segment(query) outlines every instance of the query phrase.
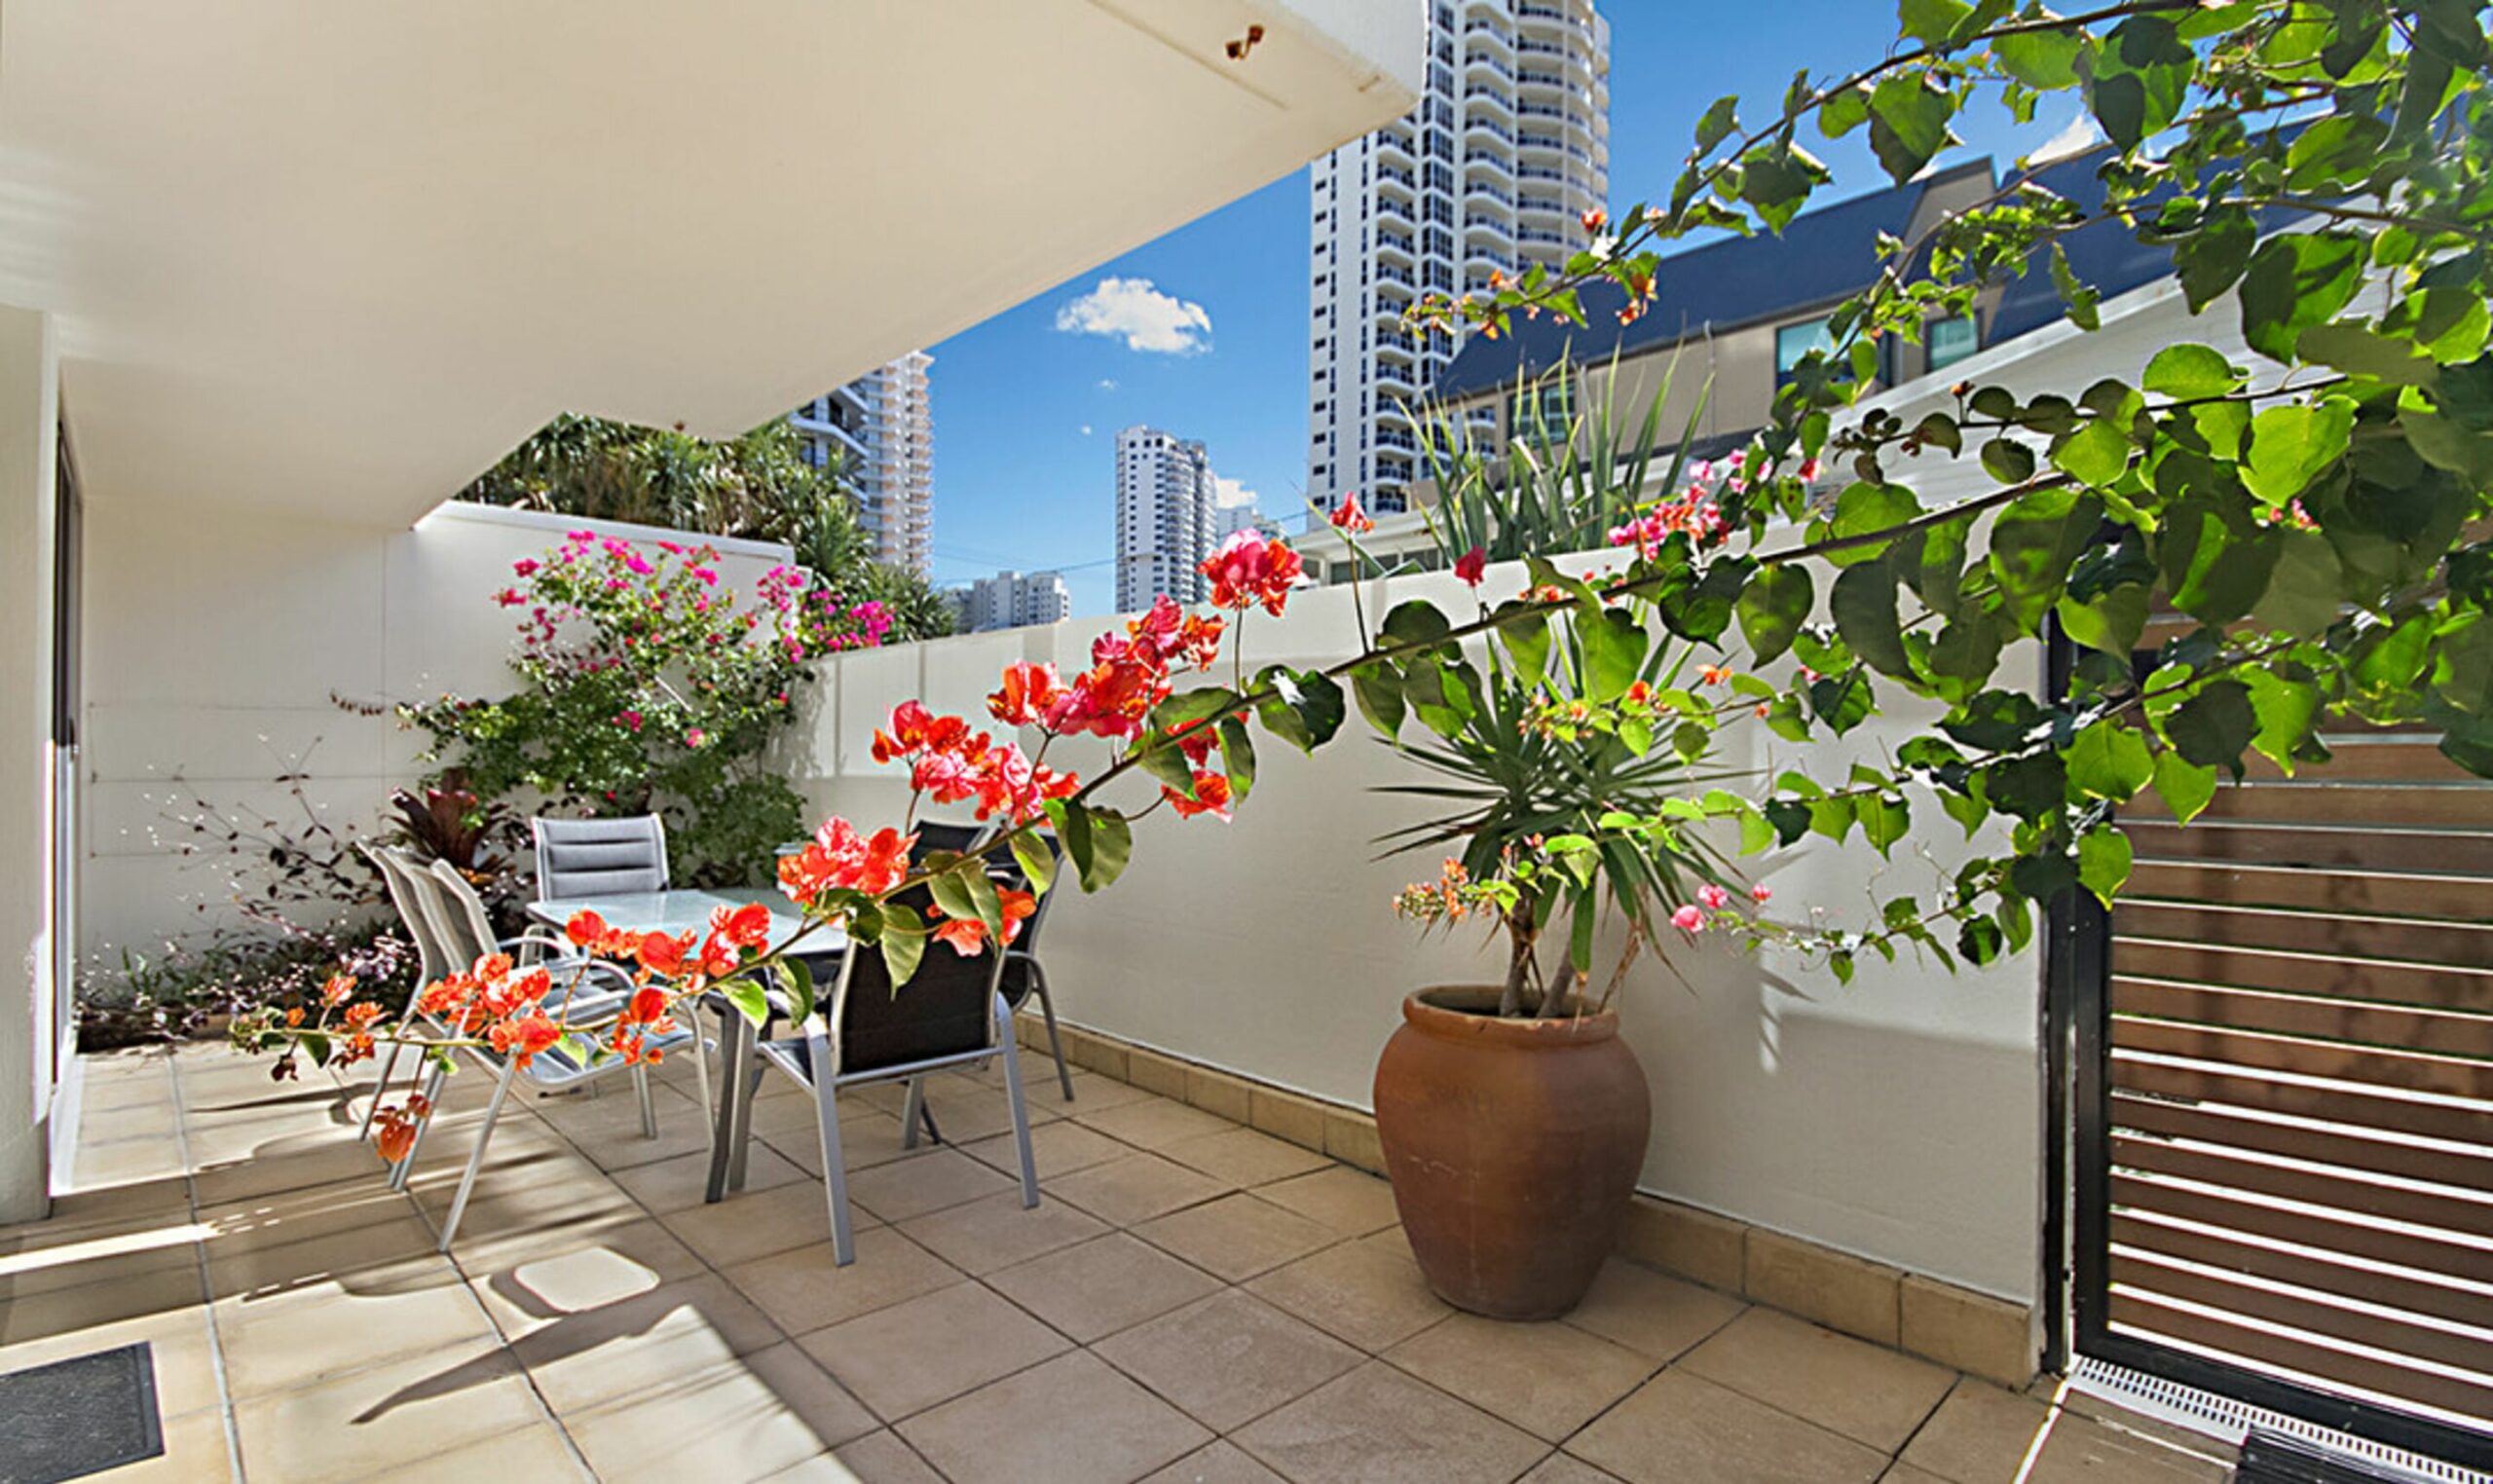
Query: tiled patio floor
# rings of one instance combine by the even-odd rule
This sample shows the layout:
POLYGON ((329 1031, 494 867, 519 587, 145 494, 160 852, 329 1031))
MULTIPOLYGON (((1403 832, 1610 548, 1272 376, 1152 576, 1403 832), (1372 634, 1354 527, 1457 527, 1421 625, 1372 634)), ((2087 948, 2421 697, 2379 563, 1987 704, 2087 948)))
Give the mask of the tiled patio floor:
POLYGON ((1453 1314, 1422 1285, 1382 1181, 1196 1109, 1082 1072, 1070 1105, 1031 1068, 1043 1206, 1019 1207, 999 1076, 941 1078, 929 1096, 954 1147, 901 1150, 896 1090, 857 1099, 844 1124, 861 1232, 856 1265, 832 1266, 808 1101, 776 1080, 761 1103, 750 1188, 716 1207, 701 1205, 703 1127, 685 1067, 668 1068, 658 1140, 641 1138, 629 1090, 533 1102, 496 1135, 493 1166, 451 1259, 434 1255, 430 1228, 468 1147, 483 1078, 470 1073, 428 1145, 410 1198, 389 1194, 376 1159, 353 1140, 352 1095, 322 1077, 274 1086, 262 1062, 200 1048, 91 1058, 74 1185, 50 1223, 0 1231, 0 1371, 141 1339, 153 1342, 168 1453, 107 1479, 428 1479, 786 1480, 1413 1484, 1887 1480, 1895 1484, 2223 1479, 2225 1465, 2101 1411, 2062 1410, 1621 1262, 1568 1321, 1517 1327, 1453 1314))

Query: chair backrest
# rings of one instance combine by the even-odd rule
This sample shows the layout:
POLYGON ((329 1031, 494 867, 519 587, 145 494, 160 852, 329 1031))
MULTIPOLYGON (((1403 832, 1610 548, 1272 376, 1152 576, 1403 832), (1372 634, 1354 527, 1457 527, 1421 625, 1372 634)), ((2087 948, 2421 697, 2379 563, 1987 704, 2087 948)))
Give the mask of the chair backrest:
MULTIPOLYGON (((843 959, 841 976, 830 1008, 837 1027, 837 1074, 844 1078, 945 1057, 965 1057, 995 1050, 999 1031, 992 1008, 1001 957, 990 945, 975 956, 965 957, 944 943, 929 941, 915 976, 896 989, 880 945, 852 945, 843 959)), ((921 886, 888 900, 884 909, 924 912, 932 896, 921 886)))
POLYGON ((471 884, 449 862, 436 860, 423 870, 421 883, 442 947, 455 958, 458 967, 464 969, 495 949, 498 942, 487 909, 471 884))
POLYGON ((420 984, 433 983, 467 965, 451 961, 425 903, 426 887, 413 878, 426 869, 397 848, 367 845, 360 847, 381 873, 389 898, 417 949, 420 984))
POLYGON ((919 822, 914 828, 916 837, 912 849, 912 864, 919 864, 930 854, 937 851, 965 851, 989 833, 985 825, 931 820, 919 822))
POLYGON ((532 820, 539 901, 667 891, 669 883, 664 825, 656 814, 601 820, 537 817, 532 820))

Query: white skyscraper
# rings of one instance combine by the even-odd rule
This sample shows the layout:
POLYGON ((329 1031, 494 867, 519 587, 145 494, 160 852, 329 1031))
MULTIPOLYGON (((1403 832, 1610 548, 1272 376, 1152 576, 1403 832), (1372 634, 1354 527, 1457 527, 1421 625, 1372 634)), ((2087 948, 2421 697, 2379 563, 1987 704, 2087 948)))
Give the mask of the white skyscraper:
POLYGON ((1203 579, 1195 568, 1211 550, 1215 526, 1215 500, 1212 475, 1204 444, 1137 425, 1119 431, 1116 442, 1117 607, 1127 612, 1147 607, 1163 592, 1181 603, 1193 604, 1204 597, 1203 579))
POLYGON ((961 633, 1059 623, 1070 617, 1071 606, 1068 588, 1060 575, 1049 571, 1025 575, 1009 569, 991 577, 979 579, 956 592, 956 615, 961 633))
POLYGON ((933 434, 927 372, 932 356, 914 351, 796 410, 790 420, 800 435, 802 456, 819 468, 837 456, 845 463, 858 496, 860 525, 870 539, 876 561, 925 574, 931 558, 931 466, 933 434))
POLYGON ((1345 490, 1358 490, 1371 512, 1401 511, 1417 467, 1417 439, 1407 408, 1426 396, 1454 352, 1452 337, 1433 332, 1424 344, 1402 328, 1401 315, 1414 299, 1431 290, 1453 293, 1485 287, 1493 271, 1513 278, 1524 265, 1560 262, 1590 241, 1582 216, 1608 201, 1608 25, 1588 0, 1430 0, 1429 77, 1419 106, 1401 121, 1321 158, 1312 165, 1312 260, 1310 499, 1329 501, 1345 490))

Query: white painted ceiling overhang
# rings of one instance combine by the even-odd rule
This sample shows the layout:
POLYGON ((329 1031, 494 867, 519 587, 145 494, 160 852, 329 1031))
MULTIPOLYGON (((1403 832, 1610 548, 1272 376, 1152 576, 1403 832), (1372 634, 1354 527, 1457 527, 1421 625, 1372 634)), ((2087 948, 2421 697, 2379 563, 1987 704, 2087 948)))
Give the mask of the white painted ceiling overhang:
POLYGON ((10 0, 0 15, 0 301, 54 313, 69 429, 91 499, 250 503, 357 521, 413 519, 564 409, 726 435, 756 425, 895 354, 932 343, 1268 182, 1409 108, 1424 61, 1418 0, 10 0), (1264 35, 1242 60, 1224 55, 1253 25, 1264 35))

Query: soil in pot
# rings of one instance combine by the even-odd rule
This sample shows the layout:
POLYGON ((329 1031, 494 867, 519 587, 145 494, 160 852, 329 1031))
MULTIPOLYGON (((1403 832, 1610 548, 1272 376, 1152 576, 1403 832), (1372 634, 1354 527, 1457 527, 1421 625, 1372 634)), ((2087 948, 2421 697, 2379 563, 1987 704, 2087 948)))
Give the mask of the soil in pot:
POLYGON ((1557 1317, 1579 1304, 1613 1248, 1642 1164, 1650 1128, 1650 1097, 1642 1068, 1619 1034, 1615 1012, 1534 1020, 1499 1020, 1496 988, 1459 986, 1419 991, 1405 999, 1404 1019, 1380 1057, 1373 1090, 1378 1130, 1404 1231, 1432 1289, 1457 1308, 1495 1318, 1525 1320, 1557 1317))

